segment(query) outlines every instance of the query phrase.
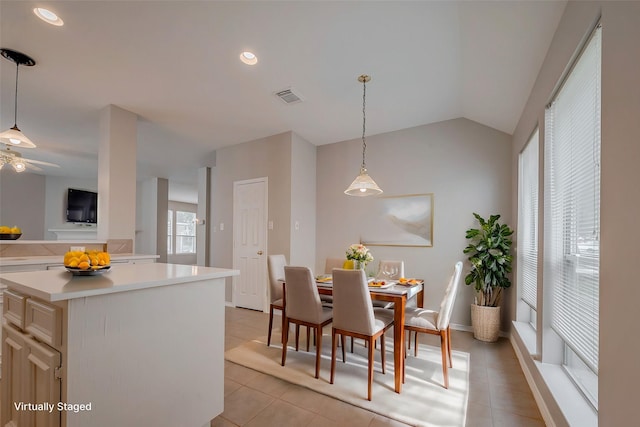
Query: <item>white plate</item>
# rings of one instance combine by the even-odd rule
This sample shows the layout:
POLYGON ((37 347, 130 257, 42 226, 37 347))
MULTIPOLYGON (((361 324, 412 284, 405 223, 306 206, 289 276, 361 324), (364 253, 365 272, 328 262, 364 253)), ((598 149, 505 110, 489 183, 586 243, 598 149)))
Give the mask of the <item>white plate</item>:
POLYGON ((396 282, 394 281, 389 281, 384 284, 385 285, 379 286, 374 286, 371 284, 369 284, 369 288, 372 289, 385 289, 390 287, 396 284, 396 282))

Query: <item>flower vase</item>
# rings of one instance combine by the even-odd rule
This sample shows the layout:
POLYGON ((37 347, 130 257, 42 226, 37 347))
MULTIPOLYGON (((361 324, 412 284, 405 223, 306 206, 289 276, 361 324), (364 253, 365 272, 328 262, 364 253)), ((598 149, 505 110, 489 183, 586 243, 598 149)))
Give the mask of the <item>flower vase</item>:
POLYGON ((354 260, 354 269, 357 270, 364 270, 366 264, 362 261, 354 260))

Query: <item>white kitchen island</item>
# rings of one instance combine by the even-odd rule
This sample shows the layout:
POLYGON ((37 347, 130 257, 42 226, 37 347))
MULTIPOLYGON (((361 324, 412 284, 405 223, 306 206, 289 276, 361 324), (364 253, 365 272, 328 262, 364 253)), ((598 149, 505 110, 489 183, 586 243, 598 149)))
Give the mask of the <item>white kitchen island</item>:
POLYGON ((2 426, 13 420, 16 426, 168 426, 201 427, 223 411, 225 278, 240 273, 236 270, 156 263, 115 265, 101 276, 76 277, 65 271, 55 270, 1 274, 0 281, 5 285, 2 366, 2 426))

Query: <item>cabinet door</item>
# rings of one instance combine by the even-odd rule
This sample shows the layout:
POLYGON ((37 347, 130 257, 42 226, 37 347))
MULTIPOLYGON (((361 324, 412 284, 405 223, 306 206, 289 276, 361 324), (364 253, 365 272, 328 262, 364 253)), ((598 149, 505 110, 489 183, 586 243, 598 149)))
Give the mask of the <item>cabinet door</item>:
MULTIPOLYGON (((57 368, 59 368, 61 360, 60 353, 48 346, 35 341, 32 337, 28 336, 24 338, 26 347, 28 352, 24 367, 24 376, 25 384, 28 384, 24 391, 25 401, 37 403, 48 402, 54 405, 60 402, 61 384, 60 378, 57 378, 57 368)), ((27 413, 28 422, 24 424, 26 426, 41 427, 60 427, 60 413, 56 407, 52 412, 44 411, 34 411, 27 413)))
POLYGON ((14 403, 24 402, 23 391, 24 382, 22 377, 23 373, 23 365, 27 355, 27 351, 23 334, 11 325, 5 324, 2 328, 3 332, 2 355, 2 399, 1 426, 16 426, 27 425, 22 422, 24 411, 18 411, 14 403))

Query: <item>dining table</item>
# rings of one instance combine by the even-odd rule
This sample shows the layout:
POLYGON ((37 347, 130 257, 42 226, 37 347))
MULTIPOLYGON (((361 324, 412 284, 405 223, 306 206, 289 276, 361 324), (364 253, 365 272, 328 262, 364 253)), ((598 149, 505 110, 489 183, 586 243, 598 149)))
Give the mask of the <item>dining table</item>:
MULTIPOLYGON (((405 348, 404 329, 406 306, 407 302, 415 297, 417 307, 423 307, 424 291, 424 282, 418 279, 415 283, 402 284, 395 282, 387 287, 369 287, 371 298, 374 300, 384 301, 393 303, 394 319, 394 370, 395 392, 401 393, 404 376, 404 357, 405 348)), ((332 295, 332 282, 326 278, 316 282, 319 294, 326 295, 332 295)))

